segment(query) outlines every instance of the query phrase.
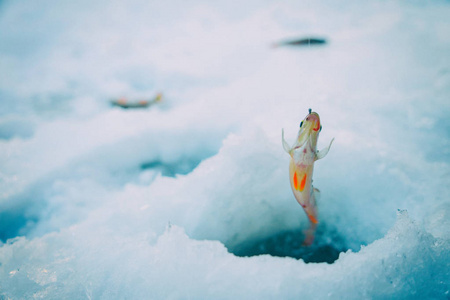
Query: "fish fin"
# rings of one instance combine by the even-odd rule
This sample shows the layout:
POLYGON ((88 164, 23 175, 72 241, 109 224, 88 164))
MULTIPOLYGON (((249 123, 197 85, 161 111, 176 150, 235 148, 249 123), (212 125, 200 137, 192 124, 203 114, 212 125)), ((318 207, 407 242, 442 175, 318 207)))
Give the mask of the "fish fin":
POLYGON ((333 138, 330 143, 329 146, 319 151, 317 151, 316 155, 316 159, 314 160, 318 160, 323 158, 327 155, 332 144, 334 140, 334 138, 333 138))
POLYGON ((286 151, 289 155, 291 151, 291 147, 289 145, 285 140, 284 135, 284 130, 282 127, 282 144, 285 151, 286 151))
POLYGON ((313 191, 316 199, 319 200, 320 198, 320 194, 321 196, 320 191, 320 190, 316 188, 313 187, 313 191))

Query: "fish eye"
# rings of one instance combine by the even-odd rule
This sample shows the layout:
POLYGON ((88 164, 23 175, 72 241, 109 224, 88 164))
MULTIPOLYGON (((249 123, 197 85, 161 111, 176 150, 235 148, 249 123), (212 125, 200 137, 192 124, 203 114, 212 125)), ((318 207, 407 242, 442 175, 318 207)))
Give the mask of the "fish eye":
POLYGON ((300 129, 302 127, 303 123, 303 121, 301 121, 300 125, 300 129))

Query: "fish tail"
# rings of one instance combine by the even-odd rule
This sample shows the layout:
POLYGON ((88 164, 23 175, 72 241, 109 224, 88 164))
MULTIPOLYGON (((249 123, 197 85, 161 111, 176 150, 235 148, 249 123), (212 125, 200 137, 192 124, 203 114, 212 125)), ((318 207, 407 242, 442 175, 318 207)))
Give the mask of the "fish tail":
POLYGON ((318 224, 318 221, 314 215, 308 215, 308 217, 311 222, 311 223, 316 224, 318 224))
POLYGON ((304 231, 305 237, 303 242, 303 246, 310 246, 314 242, 316 230, 317 225, 315 223, 311 223, 310 227, 306 230, 304 231))
POLYGON ((314 241, 316 230, 317 227, 319 222, 318 219, 317 208, 315 198, 315 193, 313 192, 312 191, 310 201, 305 211, 310 221, 310 227, 304 232, 305 236, 303 243, 304 246, 310 246, 314 241))

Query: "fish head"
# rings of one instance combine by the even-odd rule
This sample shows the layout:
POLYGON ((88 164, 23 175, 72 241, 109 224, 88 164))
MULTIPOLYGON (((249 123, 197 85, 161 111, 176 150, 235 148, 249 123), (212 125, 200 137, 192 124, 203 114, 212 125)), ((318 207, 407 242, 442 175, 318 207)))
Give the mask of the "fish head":
POLYGON ((320 119, 319 115, 315 112, 310 112, 303 120, 300 124, 300 128, 298 133, 298 137, 296 143, 296 148, 304 146, 305 144, 309 142, 312 149, 315 150, 317 146, 317 142, 319 134, 321 130, 321 126, 320 119))

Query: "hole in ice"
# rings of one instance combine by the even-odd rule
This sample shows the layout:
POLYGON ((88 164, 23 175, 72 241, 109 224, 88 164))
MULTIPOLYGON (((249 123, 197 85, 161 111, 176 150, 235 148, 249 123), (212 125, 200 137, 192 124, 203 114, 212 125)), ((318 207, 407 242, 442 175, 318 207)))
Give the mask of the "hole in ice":
POLYGON ((0 241, 5 243, 8 239, 20 236, 21 230, 27 226, 36 222, 37 222, 37 219, 33 217, 29 217, 25 216, 24 212, 20 211, 16 212, 7 211, 5 212, 0 212, 0 241))
POLYGON ((230 252, 238 256, 245 257, 266 254, 279 257, 290 257, 303 260, 307 263, 314 262, 314 263, 325 262, 330 264, 337 260, 340 253, 348 250, 343 238, 335 231, 327 228, 326 225, 318 226, 314 243, 308 247, 302 246, 304 236, 301 230, 288 230, 279 232, 271 236, 249 240, 229 248, 230 252))
POLYGON ((185 158, 173 163, 166 163, 160 160, 156 160, 148 162, 141 164, 140 169, 145 170, 151 169, 153 170, 160 171, 162 176, 166 176, 173 177, 177 174, 185 175, 189 173, 198 166, 202 159, 185 158))

